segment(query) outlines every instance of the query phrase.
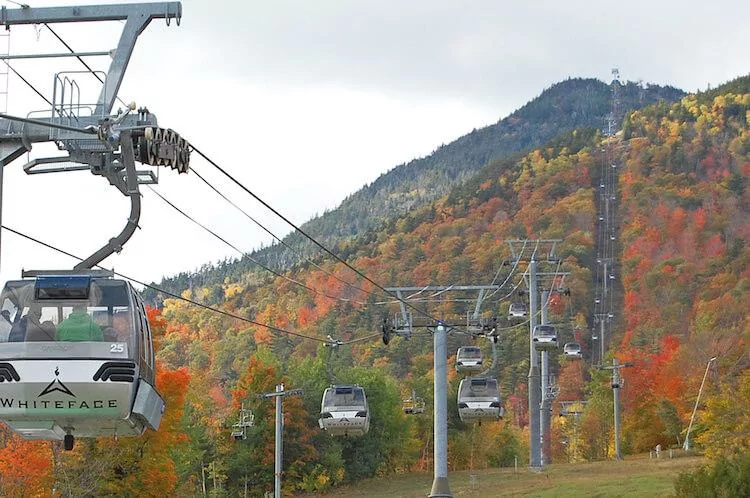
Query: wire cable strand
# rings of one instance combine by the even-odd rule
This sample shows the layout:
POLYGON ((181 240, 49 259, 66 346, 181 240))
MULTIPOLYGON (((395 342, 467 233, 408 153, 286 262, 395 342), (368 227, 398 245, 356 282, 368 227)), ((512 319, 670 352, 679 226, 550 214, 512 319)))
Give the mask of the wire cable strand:
MULTIPOLYGON (((54 30, 52 28, 48 23, 44 23, 44 25, 65 47, 69 50, 71 54, 75 54, 74 49, 54 30)), ((104 80, 84 61, 80 55, 76 55, 76 57, 80 62, 100 83, 104 84, 104 80)), ((123 100, 123 99, 117 96, 117 100, 123 105, 127 107, 127 104, 123 100)))
MULTIPOLYGON (((328 340, 291 331, 243 317, 227 311, 200 303, 194 300, 184 297, 117 272, 113 271, 114 275, 151 289, 172 298, 180 300, 201 308, 238 320, 268 329, 279 334, 283 334, 323 343, 328 343, 328 340)), ((84 259, 69 252, 4 225, 0 225, 1 228, 21 237, 79 261, 84 259)), ((379 337, 379 333, 353 340, 342 342, 343 345, 363 341, 375 337, 379 337)), ((104 268, 98 264, 99 268, 104 268)))
MULTIPOLYGON (((366 303, 359 301, 335 296, 324 293, 313 288, 288 276, 276 271, 247 255, 249 260, 253 263, 277 277, 283 279, 301 287, 315 294, 334 300, 362 305, 366 305, 366 303)), ((189 220, 203 229, 234 250, 242 256, 246 256, 246 254, 242 251, 212 230, 196 220, 194 218, 178 207, 153 188, 148 186, 150 190, 166 203, 189 220)))
POLYGON ((354 289, 369 295, 373 293, 341 278, 316 263, 311 259, 306 257, 272 232, 266 227, 228 198, 194 169, 191 167, 191 171, 202 181, 218 195, 239 211, 251 221, 272 237, 278 242, 291 251, 297 254, 310 264, 321 271, 337 280, 354 289))
POLYGON ((408 302, 398 298, 388 291, 382 286, 344 260, 299 227, 248 188, 200 150, 195 145, 191 143, 192 149, 205 160, 236 185, 278 217, 333 258, 343 264, 360 277, 370 283, 388 296, 396 299, 426 318, 436 322, 439 320, 430 315, 427 311, 415 306, 408 302))
POLYGON ((24 77, 14 68, 5 60, 3 58, 3 61, 8 68, 31 89, 40 97, 44 100, 51 106, 54 104, 39 90, 30 82, 24 77))

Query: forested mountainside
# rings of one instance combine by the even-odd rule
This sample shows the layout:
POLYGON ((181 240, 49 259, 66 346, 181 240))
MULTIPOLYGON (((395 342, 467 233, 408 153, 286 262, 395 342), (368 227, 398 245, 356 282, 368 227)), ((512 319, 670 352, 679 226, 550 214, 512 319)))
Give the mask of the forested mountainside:
MULTIPOLYGON (((611 86, 595 79, 574 78, 553 85, 514 113, 492 125, 477 129, 449 144, 441 146, 428 156, 397 166, 344 200, 339 207, 307 222, 301 228, 328 247, 334 247, 411 210, 417 209, 446 194, 454 187, 464 182, 492 160, 509 157, 546 143, 555 137, 581 127, 606 129, 608 116, 611 111, 611 86)), ((174 293, 195 286, 220 284, 227 278, 235 278, 257 267, 250 259, 258 260, 271 267, 285 269, 300 263, 302 257, 318 256, 319 249, 297 233, 292 233, 284 239, 285 244, 295 247, 299 251, 292 253, 279 244, 258 250, 239 260, 230 260, 213 266, 208 265, 196 272, 185 272, 164 280, 160 285, 174 293)), ((660 101, 672 102, 684 96, 684 92, 673 87, 626 82, 619 90, 621 114, 660 101)), ((149 299, 156 300, 155 294, 147 293, 149 299)))
POLYGON ((260 280, 254 271, 215 285, 184 290, 184 296, 199 302, 216 302, 220 313, 176 299, 165 300, 163 309, 149 311, 157 338, 158 386, 168 402, 161 428, 139 439, 89 441, 64 455, 47 443, 23 441, 4 433, 0 450, 0 495, 42 494, 53 484, 69 496, 131 495, 200 496, 204 474, 215 495, 239 496, 250 482, 249 496, 261 496, 273 487, 274 403, 257 397, 281 383, 304 394, 284 399, 284 493, 317 492, 372 476, 432 469, 432 340, 425 328, 417 328, 410 339, 395 337, 387 346, 380 340, 382 319, 398 312, 398 305, 377 286, 408 286, 502 283, 500 291, 486 297, 480 314, 498 318, 498 361, 490 373, 499 379, 507 416, 501 421, 467 425, 458 418, 456 394, 461 376, 454 370, 456 348, 471 342, 491 358, 493 342, 465 335, 466 311, 476 304, 464 295, 446 292, 414 295, 410 302, 421 324, 438 317, 454 325, 449 338, 449 466, 451 470, 525 464, 529 454, 527 385, 529 344, 529 322, 507 320, 509 301, 518 299, 525 264, 512 262, 508 239, 562 239, 557 252, 560 261, 539 262, 554 276, 567 271, 564 283, 571 295, 554 292, 549 301, 549 321, 558 327, 561 342, 580 341, 585 357, 577 362, 552 353, 551 371, 560 390, 556 401, 579 401, 580 417, 560 417, 560 404, 553 403, 552 461, 581 461, 613 457, 612 396, 610 374, 591 362, 599 175, 614 159, 619 180, 619 283, 624 299, 606 356, 632 365, 622 371, 622 452, 628 454, 681 443, 705 372, 706 383, 690 440, 712 457, 746 452, 750 397, 749 317, 750 299, 750 77, 744 77, 712 91, 652 105, 626 114, 622 133, 608 138, 597 129, 577 130, 518 157, 495 160, 446 195, 396 218, 345 246, 345 261, 370 281, 339 261, 321 257, 314 266, 292 268, 281 277, 260 280), (334 438, 317 427, 323 389, 332 383, 358 384, 366 389, 371 415, 370 431, 362 437, 334 438), (255 414, 255 425, 240 442, 230 436, 242 406, 255 414), (402 400, 413 393, 425 399, 427 410, 422 416, 404 414, 402 400))

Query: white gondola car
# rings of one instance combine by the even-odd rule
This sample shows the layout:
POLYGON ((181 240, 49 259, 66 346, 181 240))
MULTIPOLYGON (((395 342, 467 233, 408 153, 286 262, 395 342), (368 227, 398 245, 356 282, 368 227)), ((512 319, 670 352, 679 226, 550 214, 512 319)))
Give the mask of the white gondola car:
POLYGON ((527 316, 527 308, 525 304, 521 302, 514 302, 510 304, 508 314, 508 319, 517 318, 521 318, 527 316))
POLYGON ((166 404, 154 387, 154 353, 150 329, 143 304, 137 293, 127 281, 110 278, 108 272, 89 271, 75 274, 40 275, 35 278, 7 282, 0 296, 1 319, 11 324, 8 336, 0 339, 0 419, 26 439, 63 440, 65 449, 73 449, 74 437, 141 436, 147 427, 157 430, 166 404))
POLYGON ((564 344, 563 351, 565 358, 570 359, 581 359, 582 355, 581 348, 579 344, 574 342, 564 344))
POLYGON ((458 349, 456 357, 456 370, 460 372, 478 372, 482 370, 483 366, 483 355, 481 349, 476 346, 463 346, 458 349))
POLYGON ((362 387, 354 385, 340 385, 327 388, 323 395, 321 406, 321 415, 319 421, 319 426, 333 436, 361 436, 369 431, 370 417, 365 391, 362 387))
POLYGON ((485 419, 496 420, 503 417, 504 413, 498 385, 498 381, 494 378, 484 377, 468 377, 460 381, 458 393, 458 410, 461 421, 466 422, 485 419))
POLYGON ((532 339, 535 347, 538 350, 552 350, 558 347, 556 330, 554 326, 550 325, 536 325, 533 331, 532 339))

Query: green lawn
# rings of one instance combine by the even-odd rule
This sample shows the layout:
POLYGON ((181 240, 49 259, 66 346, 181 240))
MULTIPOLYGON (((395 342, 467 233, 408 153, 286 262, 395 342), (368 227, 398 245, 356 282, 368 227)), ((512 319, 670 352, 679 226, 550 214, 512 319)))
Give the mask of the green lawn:
MULTIPOLYGON (((512 469, 493 469, 453 472, 449 474, 449 483, 453 497, 493 497, 508 496, 553 497, 557 498, 670 496, 674 494, 674 480, 678 474, 696 467, 703 463, 703 458, 696 456, 682 456, 671 459, 649 460, 648 455, 628 456, 624 461, 609 461, 575 464, 554 464, 537 473, 526 468, 512 469)), ((428 496, 432 482, 432 473, 403 475, 363 481, 355 487, 342 488, 322 496, 331 497, 414 498, 428 496)))

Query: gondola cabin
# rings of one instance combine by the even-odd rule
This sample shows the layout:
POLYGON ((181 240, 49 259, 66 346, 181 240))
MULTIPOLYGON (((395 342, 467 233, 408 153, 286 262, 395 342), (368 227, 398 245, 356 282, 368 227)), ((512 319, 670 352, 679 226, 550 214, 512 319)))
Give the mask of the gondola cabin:
POLYGON ((520 318, 527 316, 527 308, 525 304, 521 302, 514 302, 509 305, 508 317, 509 319, 520 318))
POLYGON ((476 346, 463 346, 458 349, 456 357, 456 370, 460 372, 478 372, 482 370, 483 364, 483 355, 481 349, 476 346))
POLYGON ((460 381, 458 392, 458 410, 461 421, 466 422, 475 421, 480 421, 484 419, 492 420, 496 420, 503 417, 504 413, 497 379, 486 377, 467 377, 460 381))
POLYGON ((0 296, 0 419, 25 439, 64 440, 66 450, 73 448, 74 437, 139 436, 149 427, 157 430, 166 404, 155 388, 154 353, 150 329, 142 300, 129 282, 112 278, 109 272, 89 271, 85 274, 28 272, 33 278, 7 282, 0 296))
POLYGON ((552 350, 557 348, 558 346, 556 330, 554 326, 544 324, 546 325, 536 325, 533 330, 532 339, 534 346, 537 350, 552 350))
POLYGON ((565 358, 573 360, 582 358, 582 353, 581 348, 579 344, 574 342, 564 344, 563 351, 565 358))
POLYGON ((365 393, 362 387, 354 385, 340 385, 327 388, 323 395, 321 406, 321 415, 319 421, 319 426, 333 436, 360 436, 365 434, 369 431, 370 415, 365 393))

